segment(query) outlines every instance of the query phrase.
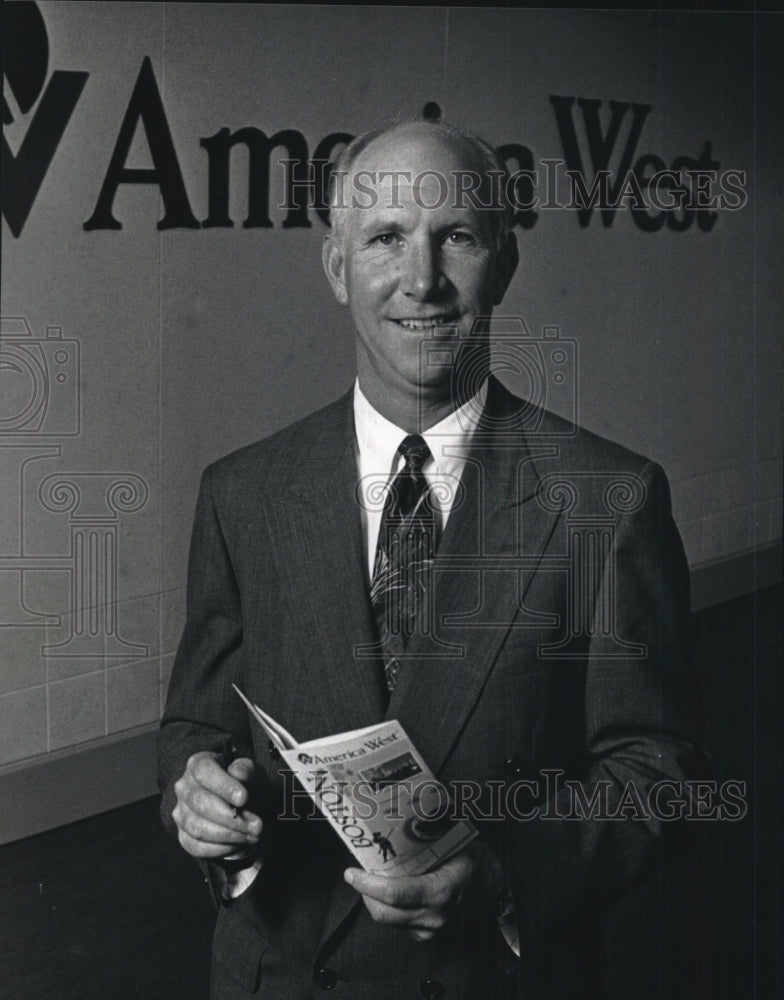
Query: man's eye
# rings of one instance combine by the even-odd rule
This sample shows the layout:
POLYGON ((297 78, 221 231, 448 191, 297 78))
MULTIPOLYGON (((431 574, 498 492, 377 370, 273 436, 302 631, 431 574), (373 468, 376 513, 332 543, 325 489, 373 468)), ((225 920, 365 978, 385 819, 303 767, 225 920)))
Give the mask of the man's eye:
POLYGON ((448 234, 447 241, 449 244, 459 246, 466 245, 464 246, 472 245, 476 242, 470 233, 463 231, 454 231, 448 234))
POLYGON ((385 247, 389 247, 395 245, 399 240, 399 234, 390 232, 388 233, 381 233, 373 238, 372 242, 377 243, 385 247))

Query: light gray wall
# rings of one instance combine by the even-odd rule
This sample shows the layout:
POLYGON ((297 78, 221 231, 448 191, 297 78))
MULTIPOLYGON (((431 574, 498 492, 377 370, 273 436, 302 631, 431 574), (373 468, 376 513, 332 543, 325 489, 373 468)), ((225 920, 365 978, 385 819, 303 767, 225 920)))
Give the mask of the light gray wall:
MULTIPOLYGON (((331 131, 358 132, 396 114, 417 115, 426 101, 438 101, 446 115, 483 133, 495 144, 519 142, 538 159, 564 156, 550 95, 602 99, 605 129, 611 100, 651 105, 635 154, 656 153, 669 165, 678 155, 697 157, 707 141, 722 170, 745 170, 748 202, 740 211, 721 211, 712 231, 642 233, 625 210, 605 229, 597 213, 583 229, 572 211, 540 211, 534 228, 518 230, 522 262, 502 309, 525 318, 532 332, 552 323, 579 346, 579 419, 586 425, 662 462, 671 477, 675 506, 692 567, 763 546, 781 537, 782 365, 780 325, 782 241, 779 34, 763 16, 446 9, 41 2, 49 40, 49 70, 86 70, 90 75, 18 239, 3 222, 2 316, 26 318, 36 339, 51 325, 80 346, 80 433, 63 437, 52 422, 36 435, 4 435, 0 451, 4 511, 0 555, 0 764, 17 765, 156 721, 182 619, 186 549, 199 472, 213 458, 275 430, 337 396, 351 381, 353 361, 348 317, 331 298, 318 261, 324 226, 314 215, 312 229, 282 229, 283 212, 273 210, 273 229, 245 229, 247 170, 243 150, 233 153, 231 209, 235 228, 157 231, 161 199, 156 186, 121 186, 113 206, 122 231, 86 231, 142 60, 150 56, 193 210, 200 221, 207 216, 207 154, 198 141, 223 127, 296 128, 314 145, 331 131), (79 605, 98 607, 102 596, 72 597, 74 539, 82 532, 116 546, 116 628, 96 610, 80 647, 72 642, 79 605), (50 476, 74 481, 83 498, 76 510, 50 476), (129 484, 114 506, 105 499, 116 480, 129 484)), ((128 166, 150 166, 148 145, 138 129, 128 166)), ((5 130, 15 154, 35 109, 5 130)), ((622 124, 619 145, 628 135, 630 113, 622 124)), ((585 130, 579 118, 576 131, 585 151, 585 130)), ((273 200, 283 190, 277 167, 273 200)), ((53 385, 53 406, 65 406, 53 385)))

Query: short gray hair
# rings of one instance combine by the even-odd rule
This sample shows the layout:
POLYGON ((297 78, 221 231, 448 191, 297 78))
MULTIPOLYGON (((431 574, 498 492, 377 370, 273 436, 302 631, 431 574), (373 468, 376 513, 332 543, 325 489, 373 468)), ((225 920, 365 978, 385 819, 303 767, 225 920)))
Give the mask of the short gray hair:
POLYGON ((426 119, 413 118, 408 120, 399 120, 364 132, 355 137, 339 154, 329 170, 328 201, 330 216, 330 226, 337 235, 342 236, 342 214, 334 211, 338 194, 337 180, 347 177, 359 156, 373 141, 407 124, 422 124, 441 137, 467 146, 474 155, 481 174, 498 177, 503 182, 498 185, 499 200, 485 210, 491 212, 490 223, 496 249, 501 251, 514 224, 514 209, 508 197, 509 172, 505 163, 494 147, 479 135, 443 120, 433 121, 426 119))

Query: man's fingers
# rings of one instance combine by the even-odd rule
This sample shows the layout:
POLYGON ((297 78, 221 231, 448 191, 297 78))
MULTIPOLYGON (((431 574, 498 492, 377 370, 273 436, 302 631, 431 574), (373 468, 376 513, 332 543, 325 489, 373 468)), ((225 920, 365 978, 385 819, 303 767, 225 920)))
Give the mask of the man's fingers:
POLYGON ((375 875, 358 868, 349 868, 344 873, 345 880, 361 894, 387 906, 399 909, 417 909, 423 905, 426 889, 425 876, 409 876, 393 877, 382 875, 375 875))
POLYGON ((429 940, 444 926, 460 902, 477 866, 475 854, 464 851, 431 872, 418 876, 395 877, 375 875, 353 867, 344 872, 344 879, 363 896, 363 901, 371 916, 377 922, 403 928, 418 941, 429 940))
POLYGON ((470 847, 462 851, 449 859, 430 873, 437 882, 450 883, 463 883, 470 879, 477 865, 474 855, 470 847))
POLYGON ((222 798, 198 785, 192 785, 184 790, 182 800, 189 810, 198 815, 231 828, 239 828, 235 809, 222 798))
POLYGON ((254 775, 256 767, 255 762, 249 758, 238 758, 228 767, 228 774, 244 784, 250 782, 254 775))
POLYGON ((178 831, 178 839, 180 844, 185 851, 193 857, 205 860, 210 859, 219 859, 228 856, 236 849, 235 845, 223 843, 211 843, 195 839, 181 829, 178 831))
POLYGON ((364 901, 367 908, 374 920, 380 923, 406 928, 412 931, 435 932, 446 924, 447 914, 438 910, 423 909, 409 910, 390 906, 365 896, 364 901))
POLYGON ((201 752, 190 757, 183 775, 175 784, 177 801, 171 816, 177 826, 181 845, 190 854, 199 858, 223 857, 242 847, 254 847, 259 843, 262 831, 262 821, 257 815, 241 808, 247 800, 248 793, 243 782, 253 776, 255 765, 249 758, 242 758, 232 763, 229 774, 224 768, 215 753, 201 752))
POLYGON ((473 861, 463 852, 433 871, 423 875, 394 877, 383 875, 375 875, 353 867, 346 870, 344 877, 357 891, 388 905, 405 909, 448 906, 459 899, 473 872, 473 861))
POLYGON ((223 844, 238 845, 257 844, 261 831, 261 821, 245 823, 246 829, 234 829, 206 818, 202 815, 185 810, 181 810, 175 819, 180 829, 193 839, 204 842, 223 844))
MULTIPOLYGON (((233 807, 242 807, 247 801, 248 793, 243 782, 223 768, 216 755, 208 752, 200 752, 189 758, 184 777, 190 776, 194 782, 222 799, 233 807)), ((253 764, 245 758, 234 762, 236 764, 243 762, 242 772, 246 769, 245 761, 252 769, 253 764)))
MULTIPOLYGON (((177 801, 180 813, 193 813, 203 818, 222 825, 229 829, 245 832, 256 832, 250 826, 258 826, 260 821, 256 815, 245 810, 241 812, 222 797, 198 784, 186 774, 175 786, 177 801)), ((177 815, 173 815, 177 823, 177 815)))
POLYGON ((378 923, 396 927, 406 931, 418 941, 424 941, 432 939, 439 930, 445 926, 448 918, 448 912, 439 910, 423 908, 415 909, 405 909, 382 903, 368 896, 363 896, 363 901, 372 919, 378 923))

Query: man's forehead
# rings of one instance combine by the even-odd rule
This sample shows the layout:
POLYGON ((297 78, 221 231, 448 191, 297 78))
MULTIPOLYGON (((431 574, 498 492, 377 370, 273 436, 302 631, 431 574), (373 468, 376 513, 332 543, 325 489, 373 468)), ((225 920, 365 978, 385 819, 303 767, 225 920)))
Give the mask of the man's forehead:
POLYGON ((350 173, 355 174, 365 170, 379 175, 396 171, 421 173, 426 170, 440 170, 447 174, 482 171, 475 152, 469 144, 459 136, 446 133, 424 123, 411 123, 397 128, 373 139, 355 160, 350 173))
POLYGON ((443 133, 429 125, 414 124, 397 128, 374 139, 358 156, 342 182, 342 196, 339 203, 363 230, 386 219, 393 225, 415 224, 417 218, 426 213, 432 223, 445 226, 468 224, 482 228, 487 222, 478 218, 493 202, 493 194, 498 178, 493 180, 471 146, 458 135, 443 133))

